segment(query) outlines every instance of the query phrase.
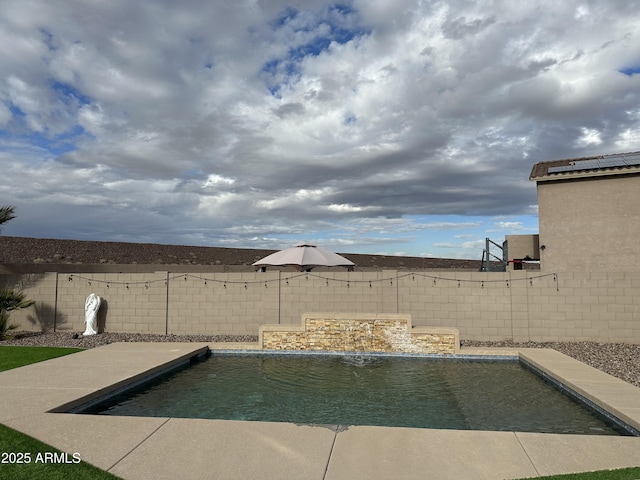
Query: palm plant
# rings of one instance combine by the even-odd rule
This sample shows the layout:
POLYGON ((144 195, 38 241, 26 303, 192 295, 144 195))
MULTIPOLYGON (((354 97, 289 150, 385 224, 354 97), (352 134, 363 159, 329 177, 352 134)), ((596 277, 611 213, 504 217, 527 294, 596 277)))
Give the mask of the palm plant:
POLYGON ((20 292, 15 292, 14 290, 2 289, 0 292, 0 339, 4 339, 7 333, 8 332, 17 328, 17 325, 9 323, 10 312, 21 309, 27 308, 35 304, 35 302, 31 300, 27 300, 25 294, 20 292))
POLYGON ((12 206, 4 206, 0 207, 0 232, 2 229, 2 225, 12 219, 15 218, 14 211, 14 207, 12 206))
MULTIPOLYGON (((9 323, 10 312, 15 310, 27 308, 33 305, 35 302, 26 299, 23 293, 8 289, 0 289, 0 339, 4 339, 8 331, 15 329, 17 325, 9 323)), ((3 224, 15 218, 14 212, 15 210, 13 206, 2 206, 0 209, 0 232, 3 224)))

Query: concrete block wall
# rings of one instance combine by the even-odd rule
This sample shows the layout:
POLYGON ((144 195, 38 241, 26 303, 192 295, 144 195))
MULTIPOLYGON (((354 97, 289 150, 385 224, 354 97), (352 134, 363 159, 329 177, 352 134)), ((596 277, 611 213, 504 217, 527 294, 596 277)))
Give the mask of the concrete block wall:
POLYGON ((456 327, 462 340, 566 341, 596 341, 640 344, 640 272, 561 272, 556 275, 538 271, 484 272, 411 272, 387 270, 368 272, 235 272, 176 274, 164 272, 131 274, 61 274, 51 273, 17 277, 1 276, 0 281, 22 282, 26 295, 37 302, 35 308, 13 313, 11 320, 27 330, 84 331, 84 301, 92 291, 104 300, 98 317, 103 331, 138 332, 181 334, 257 334, 260 324, 298 324, 303 313, 317 311, 410 314, 414 326, 456 327))
POLYGON ((414 273, 402 276, 398 281, 399 299, 399 310, 412 313, 413 325, 426 325, 459 327, 463 339, 474 340, 493 340, 510 339, 527 342, 530 338, 529 325, 532 302, 531 293, 544 291, 548 300, 552 301, 557 295, 556 283, 553 275, 541 276, 540 272, 515 271, 506 273, 458 272, 431 274, 414 273))
POLYGON ((102 301, 98 316, 99 331, 134 332, 164 334, 166 330, 166 303, 167 293, 165 272, 158 273, 132 274, 128 273, 116 274, 62 274, 58 276, 57 330, 84 331, 84 307, 87 296, 91 293, 98 295, 102 301))
POLYGON ((512 339, 516 341, 594 341, 640 343, 640 277, 637 272, 588 272, 549 274, 532 271, 512 271, 503 273, 441 273, 433 276, 442 278, 426 278, 420 274, 401 277, 399 284, 399 311, 411 313, 414 325, 434 325, 459 327, 463 340, 491 340, 512 339))
POLYGON ((387 286, 383 278, 395 278, 396 271, 378 271, 376 272, 328 272, 303 274, 295 273, 288 275, 283 273, 281 277, 281 302, 280 323, 289 324, 298 324, 302 314, 306 312, 331 311, 337 312, 344 311, 359 313, 371 312, 386 313, 398 313, 396 290, 387 286))
POLYGON ((170 275, 168 302, 168 334, 205 334, 256 335, 261 324, 268 323, 278 323, 279 307, 279 272, 246 272, 244 273, 186 274, 181 276, 170 275))
POLYGON ((11 275, 0 275, 0 288, 5 289, 10 289, 23 292, 27 299, 36 301, 34 306, 27 309, 15 311, 11 312, 9 323, 18 325, 19 330, 35 331, 52 330, 54 326, 56 291, 56 284, 57 274, 53 273, 39 273, 35 274, 11 275))

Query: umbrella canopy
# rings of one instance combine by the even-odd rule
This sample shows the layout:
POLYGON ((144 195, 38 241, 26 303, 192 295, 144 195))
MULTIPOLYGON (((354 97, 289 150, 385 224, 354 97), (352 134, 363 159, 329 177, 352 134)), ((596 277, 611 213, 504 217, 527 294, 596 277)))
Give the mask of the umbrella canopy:
POLYGON ((314 267, 323 266, 344 266, 352 269, 355 264, 342 256, 317 246, 308 244, 302 244, 294 247, 279 251, 268 256, 252 264, 264 270, 268 266, 290 266, 302 271, 307 271, 314 267))

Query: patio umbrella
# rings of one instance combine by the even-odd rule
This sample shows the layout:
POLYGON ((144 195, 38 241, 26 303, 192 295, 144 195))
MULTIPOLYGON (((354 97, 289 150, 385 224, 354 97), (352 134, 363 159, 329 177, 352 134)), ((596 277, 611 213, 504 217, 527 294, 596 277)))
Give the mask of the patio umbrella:
POLYGON ((308 271, 315 267, 324 266, 344 266, 352 270, 355 264, 342 256, 317 246, 308 244, 301 244, 294 247, 279 251, 268 256, 252 264, 260 268, 264 271, 267 266, 290 266, 302 271, 308 271))

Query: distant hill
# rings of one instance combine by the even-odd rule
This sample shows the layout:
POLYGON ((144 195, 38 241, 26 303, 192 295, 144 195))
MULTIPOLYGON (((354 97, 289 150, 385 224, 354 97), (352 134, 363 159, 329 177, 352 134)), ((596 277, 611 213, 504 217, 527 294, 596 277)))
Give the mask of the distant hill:
MULTIPOLYGON (((154 244, 69 240, 0 236, 0 265, 42 266, 37 270, 43 271, 55 265, 158 265, 162 271, 162 265, 199 266, 232 266, 234 270, 253 270, 252 263, 274 252, 274 250, 154 244)), ((479 271, 481 264, 480 260, 469 260, 373 255, 340 253, 356 264, 358 269, 386 268, 403 269, 464 270, 479 271)))

